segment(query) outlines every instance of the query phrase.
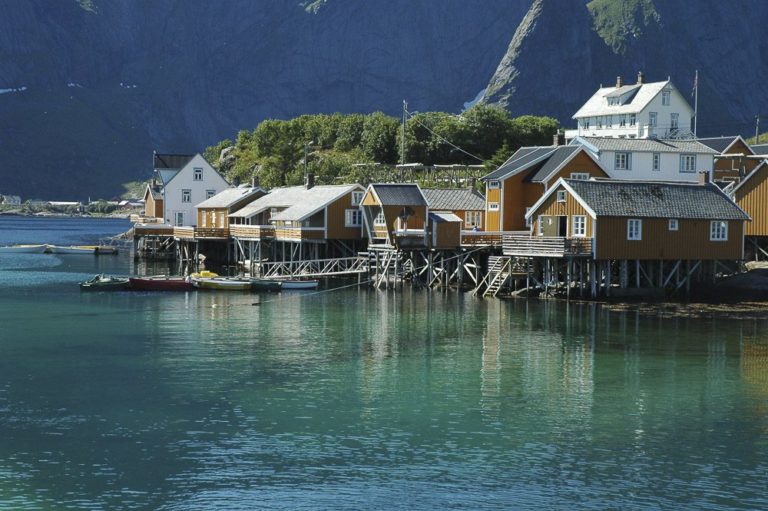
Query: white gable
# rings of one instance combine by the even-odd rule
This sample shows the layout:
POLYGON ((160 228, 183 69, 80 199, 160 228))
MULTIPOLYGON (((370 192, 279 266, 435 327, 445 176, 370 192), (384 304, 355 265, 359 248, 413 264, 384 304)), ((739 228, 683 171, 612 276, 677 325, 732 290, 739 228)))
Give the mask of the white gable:
POLYGON ((200 154, 196 154, 175 176, 166 183, 163 190, 164 206, 164 216, 166 223, 177 225, 179 219, 183 225, 195 226, 197 222, 195 205, 201 203, 212 195, 216 195, 231 186, 200 154))

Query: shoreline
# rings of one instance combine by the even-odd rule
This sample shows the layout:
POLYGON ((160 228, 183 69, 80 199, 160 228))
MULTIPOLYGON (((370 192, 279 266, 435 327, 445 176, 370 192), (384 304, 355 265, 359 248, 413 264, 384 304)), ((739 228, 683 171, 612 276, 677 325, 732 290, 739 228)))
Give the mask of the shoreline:
POLYGON ((132 213, 122 213, 118 214, 114 213, 102 214, 73 214, 50 212, 27 213, 16 210, 10 210, 8 211, 0 211, 0 216, 5 217, 41 218, 78 218, 107 219, 122 219, 129 220, 132 213))

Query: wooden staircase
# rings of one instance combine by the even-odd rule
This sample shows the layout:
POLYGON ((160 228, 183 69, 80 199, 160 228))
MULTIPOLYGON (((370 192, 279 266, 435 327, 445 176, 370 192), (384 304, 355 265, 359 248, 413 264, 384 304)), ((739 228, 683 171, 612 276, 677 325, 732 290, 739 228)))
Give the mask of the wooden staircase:
POLYGON ((491 296, 496 297, 510 276, 512 267, 511 260, 509 257, 501 256, 489 256, 488 261, 488 271, 473 292, 476 297, 482 293, 482 296, 487 297, 491 296))

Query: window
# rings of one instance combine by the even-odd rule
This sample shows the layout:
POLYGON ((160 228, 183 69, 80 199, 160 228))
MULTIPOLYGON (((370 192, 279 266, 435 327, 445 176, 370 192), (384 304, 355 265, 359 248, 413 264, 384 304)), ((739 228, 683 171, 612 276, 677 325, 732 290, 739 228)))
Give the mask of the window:
POLYGON ((671 120, 670 118, 671 124, 670 122, 672 131, 673 130, 677 130, 679 126, 679 114, 677 113, 671 113, 671 120))
POLYGON ((669 106, 670 104, 670 91, 666 90, 662 92, 662 105, 665 106, 669 106))
POLYGON ((642 240, 642 220, 638 219, 628 219, 627 228, 627 240, 642 240))
POLYGON ((358 206, 362 200, 364 195, 364 192, 360 191, 353 191, 351 195, 351 205, 356 206, 358 206))
POLYGON ((649 112, 649 126, 654 127, 658 126, 657 125, 657 112, 649 112))
POLYGON ((190 203, 191 201, 191 190, 189 189, 183 189, 182 192, 182 203, 190 203))
POLYGON ((572 237, 586 237, 586 216, 572 216, 572 237))
POLYGON ((655 171, 659 171, 660 169, 660 153, 653 153, 653 163, 652 170, 655 171))
POLYGON ((591 118, 585 118, 583 121, 583 128, 585 129, 589 129, 590 127, 590 122, 591 118))
POLYGON ((615 170, 631 170, 631 153, 627 152, 616 152, 615 155, 615 170))
POLYGON ((625 114, 621 114, 619 117, 619 123, 620 127, 625 127, 627 122, 627 115, 625 114))
POLYGON ((678 225, 678 219, 669 219, 668 226, 668 230, 671 231, 678 231, 679 226, 678 225))
POLYGON ((680 156, 680 172, 686 173, 695 172, 696 170, 696 154, 684 154, 680 156))
POLYGON ((610 116, 606 116, 606 121, 605 123, 608 128, 612 127, 613 117, 614 116, 608 115, 610 116))
POLYGON ((603 118, 602 116, 598 116, 597 119, 597 128, 602 128, 603 126, 603 118))
POLYGON ((609 96, 608 101, 609 106, 615 106, 620 105, 620 98, 616 97, 610 97, 609 96))
POLYGON ((203 169, 201 168, 194 168, 194 172, 193 179, 195 181, 202 181, 203 179, 203 169))
POLYGON ((362 225, 362 212, 358 209, 345 209, 345 227, 358 227, 362 225))
POLYGON ((206 199, 210 198, 216 195, 216 191, 214 190, 206 190, 206 199))
POLYGON ((525 223, 526 227, 530 228, 531 226, 532 218, 528 216, 529 211, 530 213, 531 207, 526 207, 525 214, 525 223))
POLYGON ((630 114, 629 115, 629 122, 630 126, 635 126, 636 124, 636 114, 634 113, 630 114))
POLYGON ((491 189, 499 189, 500 185, 500 182, 497 180, 492 180, 488 181, 488 188, 491 189))
POLYGON ((478 211, 467 211, 465 215, 465 227, 470 228, 477 227, 479 230, 482 226, 482 212, 478 211))
POLYGON ((565 190, 558 190, 556 193, 556 198, 557 202, 561 203, 566 202, 566 194, 565 190))
POLYGON ((589 173, 579 172, 575 172, 571 173, 570 178, 574 180, 587 180, 591 177, 589 173))
POLYGON ((374 225, 378 226, 382 226, 386 225, 386 220, 382 209, 377 215, 374 220, 374 225))
POLYGON ((491 211, 499 211, 499 203, 494 202, 488 204, 488 210, 491 211))
POLYGON ((176 222, 175 226, 183 226, 184 224, 184 213, 182 212, 176 212, 175 217, 176 222))
POLYGON ((728 237, 728 223, 724 221, 711 221, 710 226, 710 241, 727 241, 728 237))

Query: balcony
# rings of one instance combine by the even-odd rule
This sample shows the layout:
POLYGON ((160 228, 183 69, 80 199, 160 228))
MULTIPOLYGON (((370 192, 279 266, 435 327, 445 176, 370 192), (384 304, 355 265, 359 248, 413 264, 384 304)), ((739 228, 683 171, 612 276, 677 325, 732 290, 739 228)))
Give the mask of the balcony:
POLYGON ((461 246, 501 246, 503 237, 506 234, 513 234, 521 236, 527 236, 529 231, 519 231, 515 232, 507 231, 475 231, 463 230, 461 233, 461 246))
POLYGON ((516 235, 505 235, 503 238, 503 254, 511 256, 538 257, 554 257, 558 258, 569 257, 590 257, 592 254, 592 238, 541 237, 537 237, 516 235))
POLYGON ((173 226, 173 234, 174 238, 191 240, 195 238, 195 231, 194 227, 190 226, 173 226))
POLYGON ((195 238, 200 239, 228 239, 229 235, 229 228, 225 227, 199 227, 194 230, 195 238))
POLYGON ((273 239, 275 236, 275 227, 271 225, 250 225, 230 224, 230 237, 248 240, 256 240, 273 239))

